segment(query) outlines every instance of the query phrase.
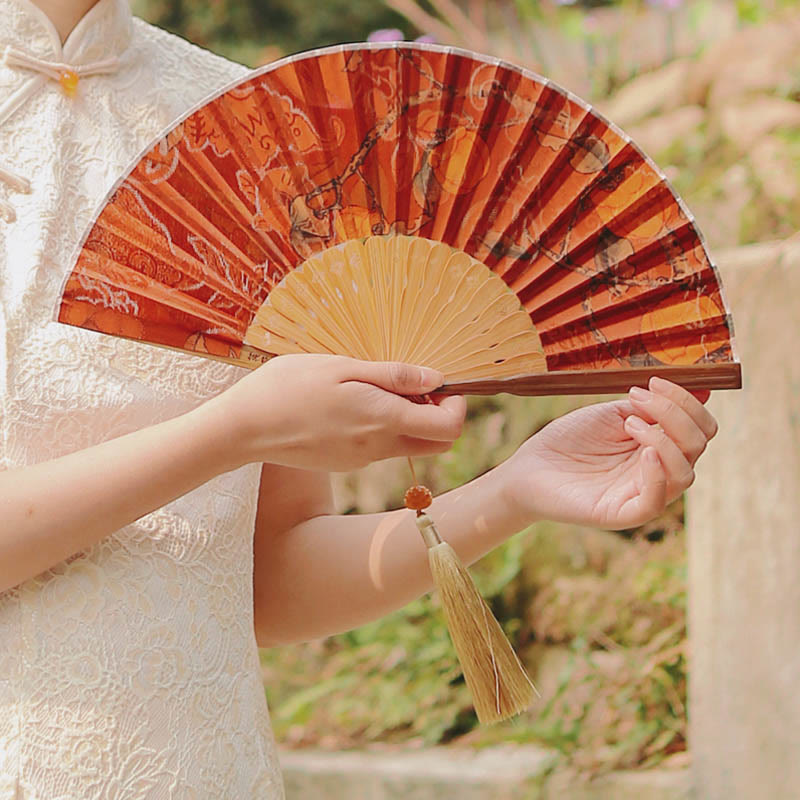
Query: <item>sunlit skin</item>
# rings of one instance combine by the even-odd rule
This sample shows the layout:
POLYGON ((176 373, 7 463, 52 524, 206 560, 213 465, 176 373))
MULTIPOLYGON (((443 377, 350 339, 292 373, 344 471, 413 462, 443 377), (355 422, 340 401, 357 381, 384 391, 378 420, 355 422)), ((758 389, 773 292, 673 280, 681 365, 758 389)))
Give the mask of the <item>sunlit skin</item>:
MULTIPOLYGON (((655 379, 641 395, 579 409, 557 420, 526 441, 510 459, 474 481, 437 497, 427 511, 437 522, 437 528, 468 564, 536 520, 547 519, 615 529, 635 527, 658 515, 694 481, 694 465, 718 427, 704 405, 709 393, 691 394, 669 382, 655 379)), ((352 628, 398 608, 431 588, 425 551, 410 512, 405 509, 376 514, 336 516, 325 473, 286 473, 283 468, 265 464, 256 532, 256 618, 262 644, 298 641, 352 628), (271 491, 278 480, 281 492, 271 491)), ((465 405, 462 397, 439 398, 461 424, 465 405)), ((365 398, 373 389, 365 386, 365 398)))
MULTIPOLYGON (((416 404, 402 396, 432 392, 444 381, 440 373, 426 377, 417 366, 360 361, 338 356, 299 355, 274 358, 216 397, 187 414, 52 461, 0 473, 0 592, 17 585, 220 474, 253 462, 262 465, 254 544, 254 610, 257 641, 263 645, 307 640, 355 627, 400 607, 431 588, 426 552, 410 511, 403 509, 377 514, 339 515, 335 512, 329 472, 350 470, 392 456, 422 457, 446 452, 462 432, 467 406, 464 397, 435 395, 433 405, 416 404)), ((705 407, 706 393, 695 397, 671 383, 654 379, 641 394, 571 412, 530 438, 504 463, 464 486, 435 498, 428 512, 465 563, 471 563, 516 532, 542 517, 613 529, 637 526, 656 516, 693 481, 695 463, 716 431, 716 423, 705 407)), ((40 3, 64 39, 90 6, 87 2, 40 3)))

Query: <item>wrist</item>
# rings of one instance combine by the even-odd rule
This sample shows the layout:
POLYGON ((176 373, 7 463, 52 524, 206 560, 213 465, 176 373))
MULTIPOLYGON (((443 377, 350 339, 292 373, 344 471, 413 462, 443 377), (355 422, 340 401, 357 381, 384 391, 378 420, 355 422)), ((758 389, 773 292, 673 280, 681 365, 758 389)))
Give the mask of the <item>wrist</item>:
MULTIPOLYGON (((297 414, 297 408, 269 386, 252 381, 257 374, 251 373, 229 389, 210 399, 196 410, 216 434, 216 441, 211 442, 219 451, 229 470, 249 464, 266 462, 291 466, 290 460, 302 446, 302 438, 298 436, 293 416, 297 414)), ((258 369, 263 371, 269 364, 258 369)))
POLYGON ((494 469, 498 502, 502 503, 509 517, 511 526, 518 532, 543 519, 543 515, 537 511, 535 500, 536 496, 535 482, 532 476, 520 472, 512 456, 494 469))
POLYGON ((218 468, 219 473, 231 471, 256 460, 250 452, 247 445, 251 438, 246 431, 239 417, 226 401, 224 393, 210 399, 185 415, 191 419, 203 442, 204 450, 210 459, 218 468))

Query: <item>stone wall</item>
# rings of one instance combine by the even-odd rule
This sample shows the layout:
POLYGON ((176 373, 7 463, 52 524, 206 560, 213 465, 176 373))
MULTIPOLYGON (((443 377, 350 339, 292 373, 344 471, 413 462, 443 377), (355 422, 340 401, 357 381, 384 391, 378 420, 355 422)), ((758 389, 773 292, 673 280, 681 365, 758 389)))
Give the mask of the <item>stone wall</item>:
POLYGON ((703 458, 696 483, 688 495, 690 684, 689 691, 689 745, 693 760, 695 796, 700 800, 794 800, 800 796, 800 615, 800 240, 776 245, 756 245, 720 254, 717 258, 734 319, 737 346, 742 363, 744 388, 739 392, 718 392, 709 403, 720 424, 720 432, 703 458))

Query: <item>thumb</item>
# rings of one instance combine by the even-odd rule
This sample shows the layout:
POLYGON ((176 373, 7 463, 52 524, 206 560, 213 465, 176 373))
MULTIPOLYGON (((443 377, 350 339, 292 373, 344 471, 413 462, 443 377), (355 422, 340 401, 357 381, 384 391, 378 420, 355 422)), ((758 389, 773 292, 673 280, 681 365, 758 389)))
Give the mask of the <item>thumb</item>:
POLYGON ((407 395, 417 395, 430 392, 444 384, 444 375, 437 370, 401 362, 385 362, 353 361, 354 368, 350 373, 350 379, 371 383, 392 393, 407 395))

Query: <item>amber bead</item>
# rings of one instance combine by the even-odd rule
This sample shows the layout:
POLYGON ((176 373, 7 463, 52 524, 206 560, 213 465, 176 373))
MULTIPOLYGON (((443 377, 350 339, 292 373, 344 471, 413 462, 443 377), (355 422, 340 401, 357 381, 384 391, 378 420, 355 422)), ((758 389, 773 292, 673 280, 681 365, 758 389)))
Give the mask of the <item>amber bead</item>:
POLYGON ((411 510, 420 511, 428 507, 432 504, 433 498, 431 491, 425 486, 417 485, 411 487, 406 491, 404 499, 405 506, 411 510))
POLYGON ((79 76, 74 70, 64 70, 61 75, 59 82, 65 93, 70 97, 74 96, 78 86, 79 80, 79 76))

